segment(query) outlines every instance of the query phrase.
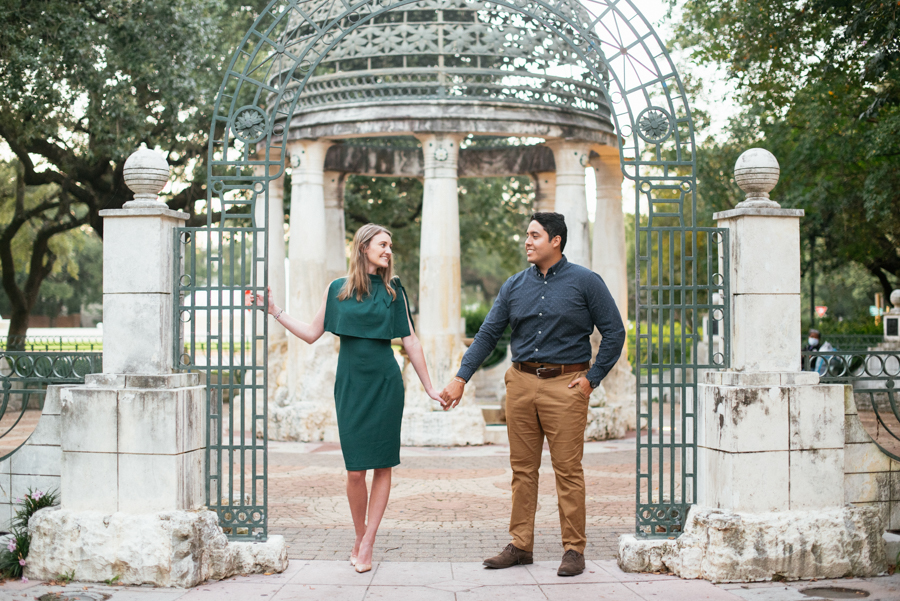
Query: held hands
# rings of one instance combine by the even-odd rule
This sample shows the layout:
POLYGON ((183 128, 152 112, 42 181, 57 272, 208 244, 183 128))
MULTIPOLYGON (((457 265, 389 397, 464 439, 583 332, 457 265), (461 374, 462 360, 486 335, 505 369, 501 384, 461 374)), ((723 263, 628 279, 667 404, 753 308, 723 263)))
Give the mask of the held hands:
POLYGON ((267 287, 265 298, 262 293, 258 293, 254 294, 249 290, 245 292, 245 304, 248 306, 266 306, 266 297, 268 300, 267 312, 270 314, 274 314, 277 309, 270 287, 267 287))
POLYGON ((465 384, 456 379, 452 379, 447 385, 441 393, 440 396, 443 400, 442 405, 445 411, 453 408, 458 405, 463 394, 465 384))
POLYGON ((426 394, 432 399, 440 403, 443 409, 446 410, 447 408, 443 399, 441 395, 437 390, 433 388, 426 390, 426 394))
POLYGON ((578 386, 587 398, 593 393, 593 388, 589 380, 585 377, 581 377, 572 381, 567 387, 571 388, 578 386))

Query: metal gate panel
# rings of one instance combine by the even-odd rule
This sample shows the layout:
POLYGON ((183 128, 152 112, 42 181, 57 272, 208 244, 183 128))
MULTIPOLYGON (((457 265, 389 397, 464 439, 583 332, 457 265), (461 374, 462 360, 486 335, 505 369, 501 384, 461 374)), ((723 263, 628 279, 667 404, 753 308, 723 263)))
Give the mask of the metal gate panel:
MULTIPOLYGON (((232 539, 264 540, 267 536, 267 351, 267 322, 261 309, 248 309, 245 303, 246 295, 266 291, 266 233, 264 227, 229 227, 178 228, 175 232, 175 356, 177 369, 195 371, 203 374, 207 388, 206 437, 206 500, 208 508, 216 512, 223 530, 232 539)), ((225 219, 225 224, 246 221, 246 213, 239 218, 225 219)))

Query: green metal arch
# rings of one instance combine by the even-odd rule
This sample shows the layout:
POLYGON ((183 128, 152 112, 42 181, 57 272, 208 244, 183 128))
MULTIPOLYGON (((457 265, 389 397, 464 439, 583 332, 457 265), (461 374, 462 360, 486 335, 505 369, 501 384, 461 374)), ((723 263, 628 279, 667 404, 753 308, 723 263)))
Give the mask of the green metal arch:
MULTIPOLYGON (((686 438, 680 443, 653 439, 652 397, 656 384, 641 382, 642 370, 692 370, 692 384, 679 384, 684 399, 695 400, 697 368, 720 368, 727 364, 727 335, 723 353, 714 353, 711 345, 707 362, 698 360, 699 333, 680 327, 680 358, 675 361, 675 311, 708 311, 723 333, 728 333, 727 267, 727 233, 696 224, 696 160, 694 127, 686 91, 671 57, 653 27, 630 0, 492 0, 482 4, 490 14, 517 14, 538 24, 566 42, 605 97, 619 141, 620 162, 623 175, 634 182, 636 215, 643 200, 648 206, 647 223, 636 223, 635 290, 638 420, 649 426, 646 445, 639 438, 636 525, 637 534, 670 536, 680 531, 690 505, 696 500, 696 408, 683 407, 680 415, 686 438), (655 471, 659 471, 658 494, 641 489, 653 490, 655 471), (664 349, 663 325, 671 335, 664 349), (675 478, 675 464, 680 461, 679 486, 675 478), (660 459, 655 468, 651 457, 658 451, 660 459), (672 470, 664 493, 663 479, 672 470), (709 272, 698 273, 698 264, 709 272), (679 297, 681 308, 673 309, 679 297)), ((356 28, 387 12, 419 4, 424 9, 447 9, 474 4, 473 0, 270 0, 233 55, 216 98, 208 151, 208 227, 225 228, 232 218, 245 220, 256 214, 256 202, 268 202, 268 183, 285 173, 288 125, 304 88, 325 56, 356 28), (215 209, 223 211, 217 227, 212 221, 215 209)), ((266 224, 254 224, 265 235, 266 224)))

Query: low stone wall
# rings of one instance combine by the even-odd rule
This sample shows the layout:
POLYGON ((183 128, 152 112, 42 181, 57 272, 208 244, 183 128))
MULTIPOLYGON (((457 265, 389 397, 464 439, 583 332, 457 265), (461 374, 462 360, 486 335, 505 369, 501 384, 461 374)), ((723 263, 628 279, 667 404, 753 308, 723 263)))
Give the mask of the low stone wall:
POLYGON ((24 445, 7 459, 0 463, 0 530, 8 531, 13 514, 16 499, 21 499, 30 491, 60 491, 62 457, 60 434, 60 393, 68 386, 50 386, 47 390, 41 417, 34 431, 24 445))
POLYGON ((885 530, 900 530, 900 463, 887 456, 879 447, 861 424, 852 388, 847 385, 845 392, 844 499, 846 503, 861 506, 870 506, 877 509, 881 517, 885 530))

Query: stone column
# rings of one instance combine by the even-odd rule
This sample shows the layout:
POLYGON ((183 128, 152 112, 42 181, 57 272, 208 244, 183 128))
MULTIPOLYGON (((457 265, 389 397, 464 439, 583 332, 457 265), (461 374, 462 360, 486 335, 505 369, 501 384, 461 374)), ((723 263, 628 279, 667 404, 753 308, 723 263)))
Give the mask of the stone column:
POLYGON ((556 169, 555 211, 565 216, 567 228, 567 244, 564 253, 569 261, 590 268, 591 256, 585 185, 585 168, 588 164, 590 149, 589 143, 566 140, 558 140, 547 144, 553 151, 556 169))
POLYGON ((324 176, 324 200, 326 220, 326 279, 330 282, 347 274, 347 266, 345 224, 343 195, 344 191, 345 174, 333 171, 325 171, 324 176))
MULTIPOLYGON (((465 350, 463 342, 464 330, 461 314, 461 285, 459 231, 458 177, 457 170, 460 135, 425 134, 417 136, 422 145, 425 169, 423 207, 421 225, 419 311, 416 331, 423 347, 433 384, 440 390, 456 373, 465 350)), ((473 405, 474 390, 469 390, 460 405, 451 412, 438 412, 440 405, 426 396, 412 368, 409 364, 406 370, 406 406, 404 414, 403 436, 404 444, 425 445, 451 445, 484 444, 484 420, 479 409, 473 405)))
MULTIPOLYGON (((281 307, 285 307, 286 293, 285 263, 284 206, 284 189, 285 179, 283 173, 282 176, 269 182, 267 207, 262 197, 258 197, 254 215, 257 227, 267 226, 268 240, 268 284, 272 291, 276 304, 281 307)), ((268 332, 270 351, 272 346, 282 344, 286 337, 284 330, 269 316, 268 332)), ((257 175, 262 176, 262 171, 257 168, 257 175)), ((262 283, 262 274, 260 273, 260 286, 262 283)))
POLYGON ((691 508, 679 539, 637 541, 633 535, 620 538, 619 561, 624 570, 637 571, 665 567, 686 578, 704 578, 717 582, 820 578, 877 575, 885 564, 880 509, 844 504, 844 385, 819 385, 817 372, 800 372, 800 210, 784 209, 767 197, 778 180, 779 166, 773 155, 762 149, 750 149, 738 159, 734 177, 748 197, 734 209, 714 215, 721 227, 730 229, 730 263, 732 368, 706 374, 706 382, 698 385, 697 504, 691 508))
POLYGON ((533 175, 535 187, 535 199, 533 208, 535 212, 542 211, 555 211, 556 199, 556 172, 540 172, 533 175))
MULTIPOLYGON (((594 170, 596 181, 596 208, 593 235, 591 264, 594 271, 602 277, 618 307, 623 323, 628 323, 628 287, 632 279, 627 272, 627 253, 622 205, 622 172, 618 153, 593 158, 590 163, 594 170)), ((628 359, 627 339, 620 359, 603 381, 607 406, 621 409, 621 420, 627 429, 636 428, 635 393, 635 377, 628 359)), ((595 337, 599 346, 600 334, 595 330, 595 337)))
POLYGON ((164 157, 144 148, 131 156, 124 165, 125 182, 137 195, 121 209, 101 211, 104 222, 103 296, 104 300, 103 373, 85 376, 85 385, 60 389, 59 429, 62 457, 60 486, 61 508, 38 513, 30 522, 32 541, 26 573, 31 578, 48 579, 75 569, 80 579, 95 581, 117 578, 120 583, 184 587, 246 571, 284 570, 288 563, 283 537, 273 536, 257 550, 246 544, 228 543, 213 512, 204 510, 205 392, 196 373, 173 373, 173 285, 174 229, 186 222, 188 214, 170 210, 156 196, 168 181, 169 169, 164 157))
MULTIPOLYGON (((292 167, 292 186, 290 220, 288 305, 291 316, 310 323, 319 309, 328 284, 328 226, 326 217, 324 161, 331 141, 317 139, 294 142, 289 148, 292 167)), ((269 409, 269 436, 274 440, 298 440, 303 441, 336 440, 337 434, 333 405, 333 389, 337 358, 337 338, 327 333, 312 346, 292 335, 287 337, 287 395, 277 399, 269 409)))

